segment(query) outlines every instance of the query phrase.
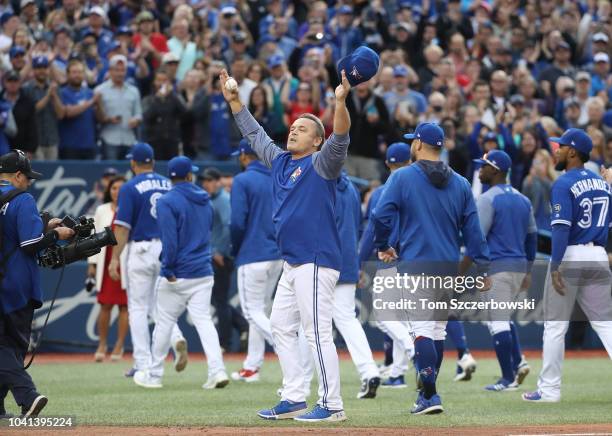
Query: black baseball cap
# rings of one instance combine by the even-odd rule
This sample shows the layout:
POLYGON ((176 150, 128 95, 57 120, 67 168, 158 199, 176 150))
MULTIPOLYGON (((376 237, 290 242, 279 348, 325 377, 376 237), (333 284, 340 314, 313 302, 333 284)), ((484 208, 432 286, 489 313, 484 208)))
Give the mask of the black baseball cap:
POLYGON ((201 173, 199 177, 200 180, 218 180, 221 178, 221 174, 219 170, 213 167, 209 168, 208 168, 201 173))
POLYGON ((42 174, 32 170, 30 161, 22 150, 14 150, 6 154, 0 156, 0 173, 15 173, 19 171, 21 172, 30 179, 39 179, 43 177, 42 174))

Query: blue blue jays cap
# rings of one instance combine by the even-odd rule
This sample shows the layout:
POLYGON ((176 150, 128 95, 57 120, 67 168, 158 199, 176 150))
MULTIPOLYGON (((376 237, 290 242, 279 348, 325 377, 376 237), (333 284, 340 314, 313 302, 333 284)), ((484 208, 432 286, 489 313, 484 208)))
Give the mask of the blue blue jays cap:
POLYGON ((347 79, 352 87, 369 80, 377 74, 380 62, 380 59, 378 54, 367 46, 362 46, 357 48, 354 52, 340 60, 337 65, 337 70, 340 77, 341 77, 341 71, 344 69, 347 79))
POLYGON ((512 165, 512 161, 508 154, 501 150, 493 150, 485 154, 481 159, 474 159, 473 161, 478 164, 485 165, 489 165, 502 172, 506 173, 510 169, 512 165))
POLYGON ((418 139, 425 143, 433 146, 442 147, 444 144, 444 132, 441 127, 437 124, 433 123, 420 123, 412 134, 408 134, 404 135, 404 138, 410 141, 418 139))
POLYGON ((17 56, 20 55, 25 55, 26 51, 24 47, 20 46, 13 46, 10 48, 9 55, 10 59, 12 59, 17 56))
POLYGON ((249 154, 256 155, 255 151, 252 149, 248 141, 249 140, 243 139, 239 142, 238 149, 231 154, 233 156, 238 156, 243 153, 245 154, 249 154))
POLYGON ((132 35, 133 33, 130 27, 126 26, 120 26, 117 30, 117 35, 132 35))
POLYGON ((168 176, 172 178, 184 178, 190 173, 196 173, 199 171, 199 167, 193 165, 191 160, 185 156, 178 156, 171 159, 168 163, 168 176))
POLYGON ((144 163, 151 163, 154 159, 154 152, 152 147, 147 143, 142 142, 138 142, 133 145, 130 153, 126 155, 126 158, 137 162, 144 163))
POLYGON ((35 56, 32 60, 32 67, 35 68, 44 68, 48 67, 49 63, 48 58, 45 56, 35 56))
POLYGON ((396 77, 407 77, 409 73, 409 71, 407 67, 403 65, 396 65, 393 69, 393 76, 396 77))
POLYGON ((285 62, 285 60, 283 56, 279 54, 277 54, 269 57, 267 61, 268 68, 274 68, 281 65, 285 62))
POLYGON ((353 9, 351 6, 347 5, 342 5, 338 10, 338 14, 351 15, 353 14, 353 9))
POLYGON ((406 162, 410 160, 410 147, 408 144, 401 142, 397 142, 392 144, 387 148, 386 155, 386 161, 389 163, 401 163, 406 162))
POLYGON ((584 130, 575 128, 571 128, 566 130, 561 137, 553 137, 549 138, 549 141, 557 143, 560 145, 568 146, 572 147, 581 152, 589 155, 593 147, 593 144, 591 139, 584 130))
POLYGON ((0 16, 0 25, 2 25, 2 26, 13 17, 16 15, 9 11, 5 12, 0 16))

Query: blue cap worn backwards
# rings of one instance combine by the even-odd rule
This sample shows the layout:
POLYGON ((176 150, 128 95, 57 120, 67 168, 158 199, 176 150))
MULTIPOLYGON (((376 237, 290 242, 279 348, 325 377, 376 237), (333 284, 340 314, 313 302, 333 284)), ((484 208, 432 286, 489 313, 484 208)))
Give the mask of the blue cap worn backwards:
POLYGON ((492 150, 484 155, 481 159, 474 159, 473 161, 478 164, 485 165, 489 165, 502 172, 506 173, 510 168, 512 164, 512 161, 508 154, 503 151, 499 150, 492 150))
POLYGON ((593 144, 591 139, 584 130, 573 128, 569 128, 571 129, 566 130, 561 137, 553 137, 549 138, 549 141, 557 143, 560 145, 569 146, 585 154, 589 155, 593 147, 593 144))
POLYGON ((255 151, 252 149, 249 143, 246 139, 243 139, 239 142, 238 149, 232 153, 232 156, 238 156, 243 153, 248 154, 256 155, 255 151))
POLYGON ((389 163, 402 163, 406 162, 410 160, 410 147, 408 144, 400 142, 391 144, 387 149, 386 154, 386 161, 389 163))
POLYGON ((193 165, 191 160, 185 156, 178 156, 171 159, 168 163, 168 176, 171 178, 184 178, 190 173, 196 173, 200 170, 198 167, 193 165))
POLYGON ((415 139, 418 139, 425 143, 429 145, 440 147, 444 146, 444 133, 441 127, 434 123, 420 123, 412 134, 408 134, 404 135, 404 138, 411 141, 415 139))
POLYGON ((143 142, 139 142, 134 144, 129 154, 126 155, 126 158, 140 163, 151 163, 154 159, 154 152, 152 148, 149 144, 143 142))
POLYGON ((347 79, 352 87, 369 80, 376 75, 379 67, 380 61, 378 54, 368 47, 362 46, 357 48, 354 52, 340 60, 337 65, 337 70, 340 77, 341 75, 341 71, 344 69, 347 79))

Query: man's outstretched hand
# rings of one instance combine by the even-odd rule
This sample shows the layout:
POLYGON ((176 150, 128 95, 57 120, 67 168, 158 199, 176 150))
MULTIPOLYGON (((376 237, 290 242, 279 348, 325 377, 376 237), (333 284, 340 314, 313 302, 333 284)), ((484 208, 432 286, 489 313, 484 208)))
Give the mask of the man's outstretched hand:
POLYGON ((342 79, 340 84, 336 87, 335 92, 336 101, 343 102, 345 101, 349 93, 351 88, 350 84, 347 80, 345 70, 341 70, 341 75, 342 79))
POLYGON ((238 88, 232 90, 228 90, 225 85, 230 77, 225 69, 223 69, 219 76, 221 88, 224 97, 230 106, 233 113, 238 113, 242 108, 242 103, 240 99, 238 88))

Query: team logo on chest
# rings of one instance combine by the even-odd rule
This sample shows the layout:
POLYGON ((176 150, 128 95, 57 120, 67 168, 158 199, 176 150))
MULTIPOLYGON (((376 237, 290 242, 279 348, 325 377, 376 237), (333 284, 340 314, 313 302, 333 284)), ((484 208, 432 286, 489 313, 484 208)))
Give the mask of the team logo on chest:
POLYGON ((297 179, 302 173, 301 167, 297 167, 291 175, 290 178, 290 180, 293 184, 297 179))

